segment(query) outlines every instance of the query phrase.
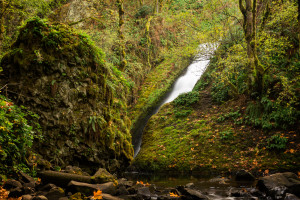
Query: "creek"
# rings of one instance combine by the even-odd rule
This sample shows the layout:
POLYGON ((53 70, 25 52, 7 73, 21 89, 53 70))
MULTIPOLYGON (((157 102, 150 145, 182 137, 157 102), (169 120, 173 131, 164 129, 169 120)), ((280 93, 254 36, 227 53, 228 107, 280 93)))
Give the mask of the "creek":
POLYGON ((160 102, 157 106, 153 108, 153 110, 149 112, 142 122, 139 123, 133 135, 132 143, 134 147, 134 158, 139 152, 141 147, 142 141, 142 137, 144 129, 152 115, 156 114, 159 110, 161 106, 172 101, 177 98, 181 94, 186 93, 192 91, 195 85, 205 70, 210 61, 210 57, 215 50, 217 46, 216 44, 212 44, 206 43, 208 44, 203 44, 199 45, 198 50, 199 53, 195 56, 194 60, 187 68, 184 72, 174 83, 171 89, 160 102))
MULTIPOLYGON (((158 189, 165 188, 174 188, 181 185, 183 186, 190 183, 194 184, 193 188, 205 195, 209 200, 245 200, 252 199, 249 197, 233 197, 231 194, 237 191, 250 191, 254 189, 256 182, 242 181, 234 181, 235 177, 231 177, 227 178, 223 177, 215 177, 210 174, 195 174, 193 175, 183 174, 179 172, 178 174, 154 174, 132 173, 126 173, 125 176, 128 180, 135 182, 138 181, 142 181, 143 183, 147 183, 154 184, 158 189)), ((257 199, 254 196, 253 199, 257 199)))

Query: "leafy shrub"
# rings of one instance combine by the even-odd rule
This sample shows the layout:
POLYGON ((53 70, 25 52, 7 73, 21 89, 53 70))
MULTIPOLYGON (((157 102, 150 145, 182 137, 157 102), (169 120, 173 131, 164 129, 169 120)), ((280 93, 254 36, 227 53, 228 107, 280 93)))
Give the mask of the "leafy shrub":
POLYGON ((243 122, 238 119, 241 117, 241 112, 240 114, 239 110, 236 111, 232 111, 223 115, 220 115, 218 119, 217 117, 217 122, 222 122, 226 120, 227 119, 232 119, 235 123, 236 124, 240 124, 243 122))
POLYGON ((143 6, 139 9, 135 15, 136 18, 144 18, 153 12, 153 8, 152 7, 148 5, 145 5, 143 6))
POLYGON ((209 84, 209 82, 208 81, 201 78, 200 81, 197 82, 193 90, 196 91, 201 91, 205 89, 209 84))
POLYGON ((197 102, 198 102, 199 98, 199 93, 195 91, 191 91, 193 92, 184 93, 178 96, 173 102, 175 106, 189 106, 197 102))
MULTIPOLYGON (((0 96, 0 133, 0 150, 1 170, 7 170, 12 167, 24 166, 25 160, 25 155, 28 149, 32 146, 33 140, 36 136, 32 126, 31 126, 26 118, 36 119, 39 117, 15 105, 8 99, 1 95, 0 96)), ((36 128, 39 130, 39 127, 36 128)))
POLYGON ((212 91, 211 92, 212 98, 215 102, 220 103, 222 103, 228 100, 229 100, 230 96, 229 95, 229 87, 225 86, 223 83, 214 83, 212 87, 212 91))
POLYGON ((286 145, 288 140, 287 138, 282 136, 278 134, 277 134, 267 139, 267 147, 268 149, 281 150, 286 148, 286 145))
POLYGON ((287 106, 287 107, 280 105, 276 102, 271 100, 266 97, 263 97, 260 102, 252 103, 251 102, 247 108, 246 112, 248 116, 245 118, 247 123, 257 126, 259 126, 265 129, 277 128, 277 127, 285 129, 295 124, 297 121, 299 117, 299 113, 296 109, 291 106, 287 106))
POLYGON ((193 111, 191 110, 179 109, 178 111, 176 108, 175 113, 175 117, 177 118, 186 117, 193 111))
POLYGON ((225 130, 227 131, 220 132, 220 139, 223 140, 229 140, 233 138, 233 132, 230 130, 225 130))

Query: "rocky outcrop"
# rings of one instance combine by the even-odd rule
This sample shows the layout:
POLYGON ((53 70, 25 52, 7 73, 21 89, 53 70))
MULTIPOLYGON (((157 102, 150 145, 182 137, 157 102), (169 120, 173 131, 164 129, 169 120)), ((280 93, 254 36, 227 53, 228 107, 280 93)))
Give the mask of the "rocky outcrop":
POLYGON ((16 104, 24 105, 40 116, 39 122, 42 128, 43 140, 34 143, 34 148, 45 160, 49 160, 52 164, 64 166, 71 164, 89 167, 92 174, 99 167, 105 167, 115 172, 122 167, 126 167, 132 158, 133 152, 129 130, 130 122, 126 116, 113 111, 118 108, 113 104, 113 90, 114 84, 111 70, 105 63, 105 55, 100 49, 95 47, 88 38, 61 24, 51 25, 37 18, 29 21, 24 27, 20 29, 20 33, 10 52, 4 56, 1 62, 3 74, 0 78, 0 84, 7 84, 9 96, 16 104))
POLYGON ((269 176, 263 177, 258 180, 257 186, 260 190, 264 192, 269 196, 270 196, 275 199, 283 199, 286 195, 287 193, 291 193, 300 196, 300 180, 297 175, 291 172, 286 172, 284 173, 277 173, 269 176))

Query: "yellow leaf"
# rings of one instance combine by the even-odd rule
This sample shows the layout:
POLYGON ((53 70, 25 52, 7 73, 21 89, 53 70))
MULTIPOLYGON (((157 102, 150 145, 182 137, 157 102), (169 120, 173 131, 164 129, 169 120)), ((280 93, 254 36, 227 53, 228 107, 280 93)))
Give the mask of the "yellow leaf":
POLYGON ((291 154, 295 153, 295 150, 293 149, 288 150, 291 152, 289 153, 293 153, 291 154))
POLYGON ((178 197, 180 196, 174 193, 170 192, 170 197, 178 197))

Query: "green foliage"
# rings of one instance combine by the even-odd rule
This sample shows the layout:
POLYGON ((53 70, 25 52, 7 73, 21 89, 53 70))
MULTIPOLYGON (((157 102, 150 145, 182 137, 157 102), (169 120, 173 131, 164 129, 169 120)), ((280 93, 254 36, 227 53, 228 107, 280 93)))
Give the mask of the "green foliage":
POLYGON ((176 119, 177 118, 183 118, 188 116, 192 111, 193 110, 187 109, 187 110, 182 108, 180 109, 175 109, 174 111, 176 119))
POLYGON ((195 91, 190 91, 192 92, 185 93, 178 96, 172 103, 176 106, 189 106, 193 104, 198 102, 200 97, 199 94, 199 92, 195 91))
POLYGON ((298 111, 294 108, 290 106, 283 106, 274 101, 271 100, 266 97, 263 97, 259 103, 250 103, 246 111, 248 116, 245 117, 245 121, 256 126, 259 126, 265 129, 277 128, 281 128, 285 129, 295 124, 299 118, 299 111, 298 111))
POLYGON ((232 111, 228 113, 220 115, 217 119, 217 122, 222 122, 226 120, 226 119, 230 119, 234 121, 235 124, 240 124, 244 121, 242 120, 241 119, 241 115, 242 115, 239 110, 235 111, 232 111))
POLYGON ((229 87, 224 85, 223 83, 213 83, 211 92, 212 98, 215 102, 220 103, 222 103, 230 99, 229 92, 229 87))
POLYGON ((135 17, 138 18, 144 18, 149 15, 153 13, 153 7, 152 7, 148 5, 144 5, 136 12, 135 17))
POLYGON ((288 140, 287 138, 282 136, 278 134, 274 135, 267 139, 267 148, 271 150, 281 150, 285 149, 287 144, 288 140))
POLYGON ((12 167, 19 170, 26 168, 25 161, 25 155, 32 145, 34 138, 37 138, 37 134, 39 131, 39 126, 36 122, 34 125, 30 125, 30 121, 28 121, 29 118, 32 122, 38 119, 38 116, 26 110, 15 105, 8 99, 0 94, 0 132, 1 130, 0 139, 0 150, 1 170, 5 171, 12 167), (9 167, 6 170, 5 167, 9 167), (35 126, 37 128, 32 128, 35 126))
POLYGON ((175 0, 171 1, 171 2, 169 6, 169 9, 175 12, 175 11, 182 10, 194 10, 201 9, 203 7, 203 3, 196 0, 175 0))
POLYGON ((221 141, 222 140, 231 140, 233 137, 233 132, 231 130, 227 130, 219 133, 221 141))

